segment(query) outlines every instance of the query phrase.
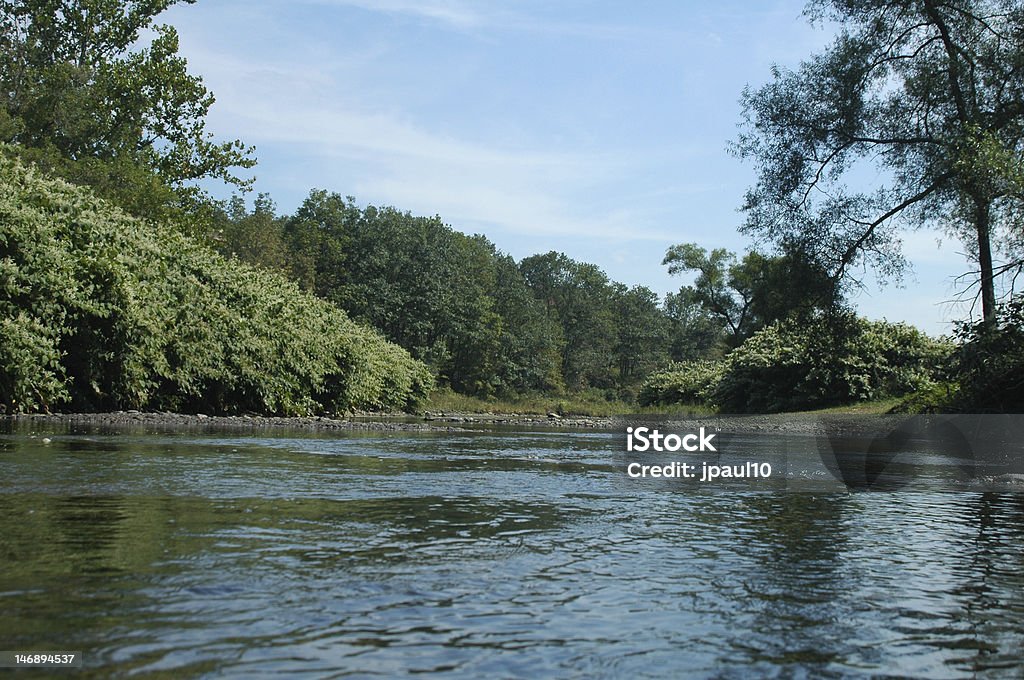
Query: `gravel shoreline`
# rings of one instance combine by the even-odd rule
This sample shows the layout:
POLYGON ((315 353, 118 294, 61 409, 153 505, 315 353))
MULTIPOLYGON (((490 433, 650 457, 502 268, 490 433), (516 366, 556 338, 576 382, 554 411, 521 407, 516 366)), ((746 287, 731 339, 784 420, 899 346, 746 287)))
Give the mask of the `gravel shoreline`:
POLYGON ((468 432, 491 426, 575 430, 624 430, 626 426, 647 423, 679 431, 688 431, 708 425, 733 433, 761 433, 820 434, 826 429, 834 431, 838 428, 851 433, 877 431, 879 426, 907 416, 829 413, 798 413, 742 416, 679 416, 625 415, 613 417, 563 417, 553 413, 548 415, 427 412, 421 416, 405 414, 360 414, 343 418, 315 417, 283 417, 248 415, 236 416, 214 416, 160 412, 119 411, 106 413, 22 414, 4 417, 9 422, 95 426, 189 429, 227 429, 246 430, 293 429, 313 431, 418 432, 468 432))
POLYGON ((403 422, 396 420, 335 419, 321 416, 293 417, 260 416, 254 415, 230 416, 210 416, 203 414, 182 414, 163 412, 118 411, 105 413, 23 414, 8 416, 7 420, 17 423, 34 423, 50 425, 64 424, 82 426, 133 427, 184 429, 234 429, 239 430, 294 429, 316 431, 459 431, 461 427, 437 426, 419 422, 403 422))
POLYGON ((114 412, 93 413, 17 414, 1 418, 9 422, 30 424, 123 427, 169 428, 173 429, 300 430, 316 431, 447 432, 469 431, 480 425, 558 428, 563 429, 593 429, 614 427, 614 418, 569 417, 513 414, 427 413, 421 416, 406 414, 381 414, 361 413, 349 417, 335 418, 322 416, 288 417, 250 415, 232 416, 210 416, 203 414, 184 414, 164 412, 118 411, 114 412))

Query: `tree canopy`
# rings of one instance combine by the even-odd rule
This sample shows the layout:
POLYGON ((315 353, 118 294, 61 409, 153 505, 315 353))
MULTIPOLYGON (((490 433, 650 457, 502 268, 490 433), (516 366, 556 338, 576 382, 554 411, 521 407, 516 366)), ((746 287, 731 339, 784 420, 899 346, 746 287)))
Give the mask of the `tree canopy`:
POLYGON ((215 99, 198 76, 189 74, 186 61, 178 53, 178 35, 172 26, 153 26, 155 17, 179 0, 0 0, 0 140, 17 144, 26 157, 78 183, 88 184, 138 214, 154 215, 162 205, 196 195, 189 183, 210 177, 245 187, 248 182, 234 174, 234 169, 254 166, 253 149, 238 141, 216 142, 206 128, 206 116, 215 99), (139 38, 149 29, 153 36, 148 45, 139 38))
POLYGON ((796 241, 817 257, 838 278, 847 277, 861 264, 875 264, 883 274, 897 273, 904 263, 900 250, 900 227, 940 226, 963 240, 976 267, 985 320, 995 319, 996 276, 1021 266, 1019 218, 1024 190, 1021 156, 1024 142, 1024 5, 1012 0, 812 0, 806 12, 812 20, 833 20, 842 27, 832 44, 793 70, 774 67, 770 83, 743 91, 744 129, 734 148, 740 157, 755 162, 758 178, 745 199, 746 231, 776 242, 796 241), (876 184, 859 181, 867 172, 881 178, 876 184))
POLYGON ((698 273, 692 285, 684 286, 671 300, 671 305, 702 309, 708 317, 717 321, 732 346, 737 346, 756 331, 771 323, 802 311, 830 308, 838 299, 832 280, 826 271, 796 249, 775 257, 749 251, 742 259, 722 247, 708 251, 694 243, 681 243, 669 248, 663 261, 672 276, 692 271, 698 273))

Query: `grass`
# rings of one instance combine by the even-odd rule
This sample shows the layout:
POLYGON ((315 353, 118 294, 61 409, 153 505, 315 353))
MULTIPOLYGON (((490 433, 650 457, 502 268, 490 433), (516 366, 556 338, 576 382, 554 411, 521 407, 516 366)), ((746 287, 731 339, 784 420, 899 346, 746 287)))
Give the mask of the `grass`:
POLYGON ((701 404, 690 405, 678 404, 654 407, 641 407, 619 400, 609 401, 598 393, 587 393, 559 396, 532 395, 511 399, 485 399, 459 394, 446 389, 436 391, 430 395, 423 406, 424 411, 468 413, 491 413, 537 415, 556 413, 563 416, 603 417, 632 414, 672 414, 685 413, 697 415, 708 415, 714 413, 713 409, 701 404))
POLYGON ((906 400, 906 396, 901 397, 892 397, 858 403, 813 410, 809 411, 805 411, 805 413, 813 413, 854 414, 859 414, 876 415, 889 413, 897 406, 901 404, 906 400))
MULTIPOLYGON (((715 409, 703 404, 678 404, 643 407, 619 400, 608 401, 597 392, 558 396, 533 395, 510 399, 485 399, 459 394, 447 389, 434 391, 422 406, 424 411, 458 413, 544 415, 552 412, 564 416, 605 417, 623 415, 647 414, 656 415, 688 415, 705 416, 717 414, 715 409)), ((888 413, 905 402, 907 397, 894 397, 860 403, 799 412, 802 413, 839 414, 856 414, 875 415, 888 413)))

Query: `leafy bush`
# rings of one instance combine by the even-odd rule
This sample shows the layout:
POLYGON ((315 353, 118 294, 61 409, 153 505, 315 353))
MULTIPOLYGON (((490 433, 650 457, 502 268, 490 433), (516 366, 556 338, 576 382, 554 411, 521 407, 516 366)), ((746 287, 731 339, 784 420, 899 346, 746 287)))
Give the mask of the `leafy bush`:
POLYGON ((961 325, 956 334, 961 343, 954 356, 953 371, 959 382, 960 388, 952 405, 959 410, 979 412, 1024 412, 1024 297, 1019 296, 997 309, 997 324, 991 328, 982 323, 961 325))
POLYGON ((666 405, 680 403, 705 403, 711 399, 723 374, 724 361, 699 360, 674 363, 664 370, 653 374, 647 378, 641 386, 637 399, 640 406, 666 405))
POLYGON ((228 261, 172 229, 163 230, 128 216, 85 190, 43 176, 0 153, 0 401, 8 410, 31 411, 60 406, 87 409, 133 408, 301 414, 357 408, 408 408, 428 392, 433 379, 424 365, 374 331, 353 323, 340 309, 303 292, 281 275, 228 261))
POLYGON ((941 376, 941 370, 952 349, 949 343, 932 339, 907 324, 869 321, 847 312, 828 317, 819 316, 804 320, 791 319, 765 328, 751 337, 727 357, 723 376, 711 398, 722 410, 733 412, 775 412, 818 408, 902 395, 930 385, 941 376))

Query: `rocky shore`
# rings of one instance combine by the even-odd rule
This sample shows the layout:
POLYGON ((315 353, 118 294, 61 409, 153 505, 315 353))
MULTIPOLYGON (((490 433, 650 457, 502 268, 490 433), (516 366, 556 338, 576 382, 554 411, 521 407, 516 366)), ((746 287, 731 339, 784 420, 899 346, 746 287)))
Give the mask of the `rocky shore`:
POLYGON ((555 427, 562 429, 605 429, 613 427, 616 419, 595 417, 562 417, 552 413, 547 416, 520 414, 494 414, 427 412, 421 416, 405 414, 360 413, 338 417, 315 416, 299 417, 282 417, 253 415, 217 416, 163 412, 118 411, 102 413, 87 413, 21 414, 7 416, 6 420, 19 423, 60 424, 83 426, 96 426, 189 429, 237 429, 241 430, 290 429, 317 431, 374 431, 441 432, 464 431, 481 426, 555 427))
POLYGON ((210 416, 203 414, 182 414, 163 412, 118 411, 105 413, 37 414, 21 414, 8 417, 12 421, 21 423, 58 424, 82 426, 97 426, 190 429, 232 429, 247 430, 280 429, 355 431, 457 431, 461 428, 431 425, 423 422, 405 422, 395 419, 368 420, 360 418, 331 418, 319 416, 301 417, 281 417, 252 415, 230 416, 210 416))
POLYGON ((769 433, 818 434, 825 429, 875 432, 880 424, 902 418, 895 416, 831 413, 798 413, 742 416, 677 416, 627 415, 612 417, 595 417, 525 414, 427 412, 421 415, 360 413, 336 417, 282 417, 251 415, 221 416, 159 412, 119 411, 106 413, 26 414, 7 416, 6 420, 21 423, 60 424, 84 426, 139 427, 158 429, 230 429, 245 430, 284 429, 316 431, 443 432, 468 431, 495 427, 554 428, 562 430, 622 430, 629 425, 652 423, 682 431, 709 424, 731 433, 769 433))

